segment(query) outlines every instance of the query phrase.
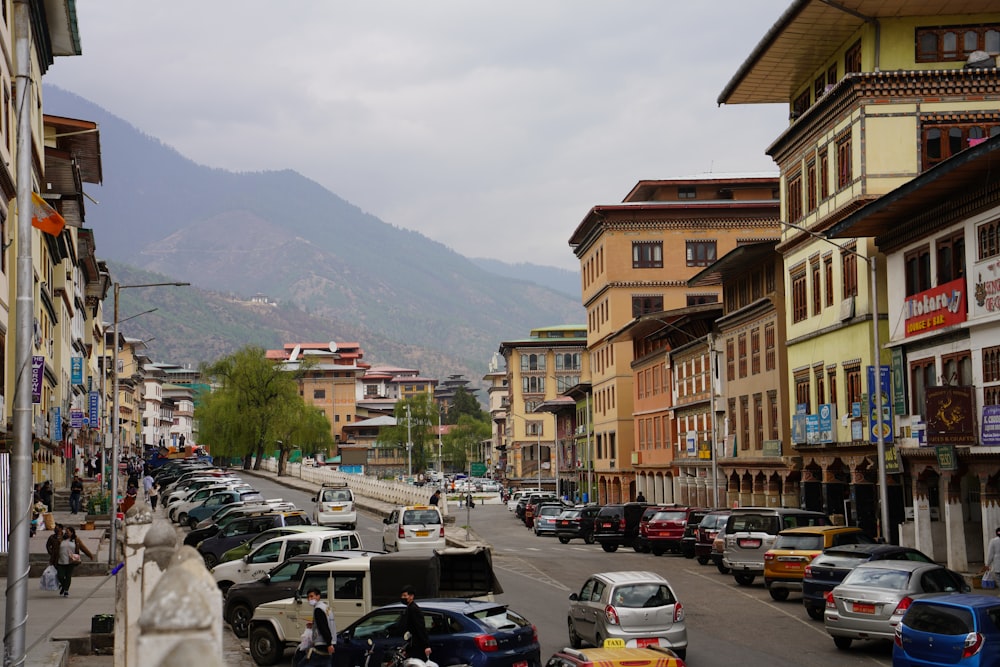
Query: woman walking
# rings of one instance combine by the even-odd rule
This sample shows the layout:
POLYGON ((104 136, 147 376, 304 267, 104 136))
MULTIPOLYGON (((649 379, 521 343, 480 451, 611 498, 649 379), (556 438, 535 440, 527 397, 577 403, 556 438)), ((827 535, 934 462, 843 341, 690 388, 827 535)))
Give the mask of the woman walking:
POLYGON ((160 489, 159 481, 154 481, 151 486, 147 493, 148 500, 152 510, 155 511, 157 507, 158 498, 160 489))
POLYGON ((59 591, 61 596, 68 597, 74 567, 80 563, 81 558, 80 553, 81 551, 95 561, 95 557, 81 540, 77 539, 75 529, 71 527, 65 527, 62 541, 59 546, 59 554, 56 566, 57 572, 57 577, 60 587, 59 591))

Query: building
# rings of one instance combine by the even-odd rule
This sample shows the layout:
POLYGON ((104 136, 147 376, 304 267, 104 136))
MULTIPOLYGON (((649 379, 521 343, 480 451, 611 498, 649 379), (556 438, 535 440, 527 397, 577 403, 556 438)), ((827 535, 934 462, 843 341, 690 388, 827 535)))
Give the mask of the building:
POLYGON ((1000 14, 994 2, 974 0, 957 7, 948 4, 873 0, 854 0, 846 7, 817 0, 795 0, 758 44, 718 97, 719 104, 781 103, 788 106, 789 127, 766 148, 780 168, 783 232, 780 245, 791 303, 786 316, 788 359, 794 446, 803 458, 800 496, 802 507, 846 514, 852 526, 874 517, 886 517, 875 530, 896 542, 896 526, 904 520, 904 491, 899 474, 884 475, 892 462, 878 457, 884 443, 892 453, 894 422, 890 407, 880 416, 871 407, 876 393, 890 394, 890 353, 881 347, 899 313, 886 314, 876 307, 886 299, 886 283, 872 278, 886 275, 885 261, 870 237, 860 236, 834 242, 823 236, 854 212, 995 131, 1000 119, 997 112, 998 80, 995 64, 986 53, 1000 51, 1000 14), (988 69, 967 66, 984 60, 988 69), (831 428, 823 430, 824 414, 831 428))
POLYGON ((505 431, 506 418, 509 396, 509 387, 506 369, 501 364, 503 360, 499 353, 494 353, 488 365, 488 371, 483 379, 487 384, 487 407, 491 422, 491 452, 488 458, 492 476, 498 479, 503 479, 508 466, 509 456, 505 431))
POLYGON ((719 288, 691 288, 687 282, 692 276, 740 244, 774 236, 778 228, 778 179, 770 174, 709 174, 695 177, 639 182, 621 204, 594 206, 572 234, 569 244, 580 261, 583 287, 582 296, 587 315, 587 348, 592 364, 592 429, 595 472, 600 486, 608 492, 597 500, 603 503, 634 499, 637 491, 632 459, 635 452, 633 353, 632 341, 616 336, 627 324, 644 315, 720 301, 719 288))

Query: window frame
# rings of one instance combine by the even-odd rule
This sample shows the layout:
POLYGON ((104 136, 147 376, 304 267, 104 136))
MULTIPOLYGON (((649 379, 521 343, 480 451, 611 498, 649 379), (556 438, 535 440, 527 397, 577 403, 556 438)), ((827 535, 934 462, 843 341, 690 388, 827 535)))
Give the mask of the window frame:
POLYGON ((632 241, 632 269, 663 268, 663 245, 662 241, 632 241))
POLYGON ((708 266, 714 263, 717 259, 717 240, 689 240, 685 242, 685 257, 687 266, 708 266))

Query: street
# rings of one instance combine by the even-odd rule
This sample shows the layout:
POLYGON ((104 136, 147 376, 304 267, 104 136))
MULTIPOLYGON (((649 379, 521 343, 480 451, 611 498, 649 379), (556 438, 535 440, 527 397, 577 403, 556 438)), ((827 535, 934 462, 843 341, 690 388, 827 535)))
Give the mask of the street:
MULTIPOLYGON (((598 544, 588 545, 577 539, 563 546, 555 538, 537 537, 501 505, 479 505, 469 513, 473 532, 494 546, 494 567, 505 592, 497 599, 527 617, 537 626, 543 662, 557 650, 567 645, 566 614, 568 598, 592 572, 619 570, 649 570, 663 575, 670 581, 685 607, 689 640, 687 664, 702 667, 719 667, 737 664, 753 667, 804 666, 891 665, 891 648, 888 643, 856 642, 850 651, 838 651, 820 623, 809 620, 797 595, 793 593, 786 602, 774 602, 759 581, 752 587, 737 586, 731 576, 720 575, 712 565, 701 566, 695 561, 672 555, 657 557, 623 548, 614 553, 605 553, 598 544)), ((267 497, 282 497, 304 508, 312 508, 307 494, 274 483, 270 479, 255 478, 253 484, 267 497)), ((371 516, 359 515, 358 531, 366 548, 381 548, 381 521, 371 516)), ((450 507, 459 525, 465 525, 466 511, 450 507)))

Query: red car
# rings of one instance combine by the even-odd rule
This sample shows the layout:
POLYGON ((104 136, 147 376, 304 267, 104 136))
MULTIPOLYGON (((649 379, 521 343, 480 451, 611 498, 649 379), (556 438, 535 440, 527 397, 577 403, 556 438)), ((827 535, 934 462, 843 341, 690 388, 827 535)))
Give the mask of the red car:
POLYGON ((705 512, 700 508, 678 507, 659 507, 649 516, 648 520, 640 524, 640 530, 644 533, 642 539, 652 553, 658 556, 668 552, 681 553, 681 543, 684 537, 690 514, 694 512, 705 512))

